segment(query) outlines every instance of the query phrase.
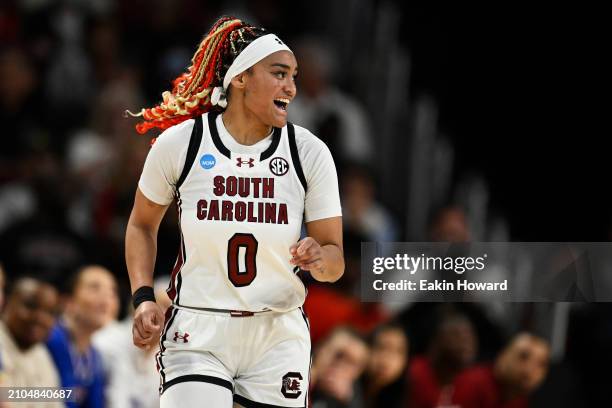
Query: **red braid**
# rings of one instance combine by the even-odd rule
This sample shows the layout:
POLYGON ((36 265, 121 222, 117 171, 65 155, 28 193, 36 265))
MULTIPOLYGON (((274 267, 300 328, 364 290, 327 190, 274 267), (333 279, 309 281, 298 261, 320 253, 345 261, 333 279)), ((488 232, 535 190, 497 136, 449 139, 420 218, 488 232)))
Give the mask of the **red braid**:
POLYGON ((138 133, 143 134, 153 128, 165 129, 211 110, 210 94, 215 86, 222 86, 223 75, 244 46, 261 35, 264 30, 249 25, 234 17, 223 17, 216 22, 201 42, 192 59, 192 63, 185 72, 172 81, 173 89, 162 93, 163 102, 151 108, 142 109, 139 113, 132 116, 142 116, 145 120, 135 126, 138 133))

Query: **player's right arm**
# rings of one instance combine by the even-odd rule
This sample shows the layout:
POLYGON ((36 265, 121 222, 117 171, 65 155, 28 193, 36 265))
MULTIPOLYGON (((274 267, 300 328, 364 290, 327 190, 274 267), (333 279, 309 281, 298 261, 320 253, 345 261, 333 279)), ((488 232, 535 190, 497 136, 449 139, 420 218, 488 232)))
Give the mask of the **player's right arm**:
MULTIPOLYGON (((148 153, 138 185, 133 208, 128 223, 126 234, 126 259, 132 294, 141 287, 146 286, 153 287, 153 277, 157 248, 157 237, 159 226, 167 209, 174 199, 176 183, 182 170, 194 120, 188 120, 166 130, 158 137, 148 153)), ((155 302, 145 301, 138 306, 134 313, 134 344, 142 348, 148 348, 158 341, 163 325, 163 316, 160 308, 155 302)))
MULTIPOLYGON (((138 187, 136 192, 134 205, 127 226, 125 244, 126 263, 129 275, 132 295, 139 288, 143 286, 153 286, 153 276, 157 247, 157 237, 159 226, 169 205, 160 205, 148 199, 138 187)), ((133 340, 136 346, 147 349, 158 342, 164 319, 161 309, 155 302, 145 301, 138 306, 134 313, 133 340)))

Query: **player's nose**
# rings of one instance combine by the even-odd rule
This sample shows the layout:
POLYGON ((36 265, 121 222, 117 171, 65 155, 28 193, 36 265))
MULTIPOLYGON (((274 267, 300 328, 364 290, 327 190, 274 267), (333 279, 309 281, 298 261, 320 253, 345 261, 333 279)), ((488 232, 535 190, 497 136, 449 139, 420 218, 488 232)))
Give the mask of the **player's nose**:
POLYGON ((296 96, 297 92, 297 88, 294 79, 290 77, 288 77, 284 84, 283 89, 283 90, 287 95, 290 99, 292 99, 296 96))

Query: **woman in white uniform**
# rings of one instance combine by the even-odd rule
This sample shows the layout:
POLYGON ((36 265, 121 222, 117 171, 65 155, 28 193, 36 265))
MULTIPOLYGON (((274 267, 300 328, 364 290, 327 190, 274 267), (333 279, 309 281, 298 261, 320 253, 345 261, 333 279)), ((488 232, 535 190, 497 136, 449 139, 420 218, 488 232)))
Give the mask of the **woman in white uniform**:
POLYGON ((275 35, 231 17, 219 18, 200 44, 186 73, 175 79, 172 91, 163 93, 163 102, 138 114, 145 120, 136 127, 141 134, 155 127, 165 130, 155 141, 146 160, 126 233, 126 259, 136 313, 133 330, 134 344, 144 349, 160 344, 157 363, 161 379, 161 407, 213 407, 304 407, 307 403, 310 357, 309 323, 301 308, 307 293, 298 272, 305 269, 318 281, 334 282, 343 275, 342 222, 336 170, 327 146, 307 130, 287 122, 287 108, 296 94, 297 61, 289 48, 275 35), (167 292, 173 302, 165 317, 155 302, 152 288, 158 227, 168 207, 176 199, 182 242, 167 292), (299 239, 304 223, 308 236, 299 239))

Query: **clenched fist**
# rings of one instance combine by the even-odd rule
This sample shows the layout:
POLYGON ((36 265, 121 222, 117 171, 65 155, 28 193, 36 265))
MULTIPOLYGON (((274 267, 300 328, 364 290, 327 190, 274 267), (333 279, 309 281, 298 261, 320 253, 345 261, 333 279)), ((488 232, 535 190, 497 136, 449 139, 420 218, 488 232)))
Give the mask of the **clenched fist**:
POLYGON ((289 260, 291 264, 299 267, 300 269, 309 271, 314 278, 321 281, 325 281, 325 264, 323 258, 323 250, 317 241, 311 237, 307 237, 294 244, 290 248, 290 253, 293 257, 289 260))
POLYGON ((151 348, 156 346, 159 340, 164 322, 164 316, 159 305, 152 301, 145 301, 139 305, 134 314, 133 331, 133 341, 136 346, 145 350, 150 350, 151 348))

